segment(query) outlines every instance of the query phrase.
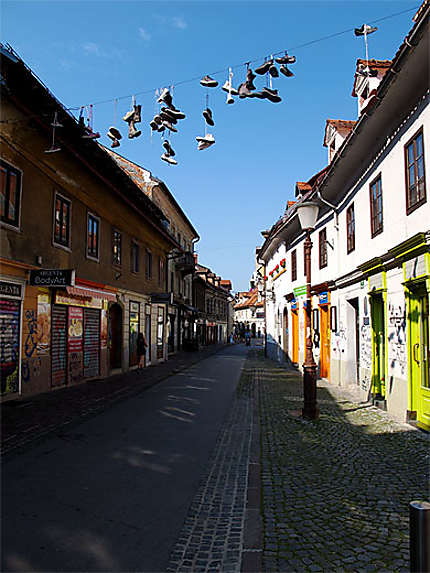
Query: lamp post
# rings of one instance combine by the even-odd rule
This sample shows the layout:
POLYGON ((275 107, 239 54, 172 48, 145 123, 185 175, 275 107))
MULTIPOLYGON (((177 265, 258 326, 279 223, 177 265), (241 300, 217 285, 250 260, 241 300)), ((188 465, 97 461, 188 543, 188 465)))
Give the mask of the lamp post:
POLYGON ((318 419, 319 415, 319 409, 317 403, 316 372, 316 364, 313 356, 312 347, 311 319, 312 313, 311 286, 311 256, 312 242, 310 236, 311 231, 315 226, 319 209, 319 204, 312 202, 304 202, 297 206, 297 212, 301 226, 307 235, 304 244, 305 267, 306 273, 306 341, 305 360, 303 364, 303 380, 304 402, 302 413, 302 417, 311 420, 318 419))

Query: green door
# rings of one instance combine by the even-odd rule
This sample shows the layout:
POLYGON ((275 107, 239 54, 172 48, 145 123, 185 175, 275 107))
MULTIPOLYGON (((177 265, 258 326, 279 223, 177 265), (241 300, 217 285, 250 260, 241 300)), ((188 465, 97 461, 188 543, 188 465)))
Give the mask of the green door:
POLYGON ((417 424, 425 429, 430 430, 430 398, 429 375, 429 302, 427 293, 423 292, 411 293, 409 300, 410 301, 409 310, 409 346, 410 368, 412 399, 412 409, 417 411, 417 424))
POLYGON ((372 335, 372 350, 372 393, 376 399, 385 399, 386 393, 386 371, 385 348, 385 324, 384 301, 382 294, 377 294, 370 297, 371 303, 372 335))

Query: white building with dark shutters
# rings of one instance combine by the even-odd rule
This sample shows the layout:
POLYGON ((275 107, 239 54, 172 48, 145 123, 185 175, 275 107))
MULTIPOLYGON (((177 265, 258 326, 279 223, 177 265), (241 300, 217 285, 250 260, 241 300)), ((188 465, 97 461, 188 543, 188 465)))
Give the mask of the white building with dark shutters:
MULTIPOLYGON (((296 183, 296 201, 314 200, 320 204, 319 216, 312 234, 312 332, 315 356, 320 376, 334 384, 354 389, 364 399, 370 399, 402 420, 416 420, 419 426, 430 429, 429 346, 430 248, 430 206, 428 168, 430 160, 429 55, 429 4, 426 0, 414 18, 414 25, 392 60, 369 60, 372 77, 361 76, 364 60, 357 60, 352 95, 358 99, 358 117, 354 120, 327 120, 323 143, 328 149, 328 166, 307 181, 296 183)), ((283 216, 270 230, 259 253, 260 260, 265 264, 267 347, 268 355, 276 359, 290 361, 300 367, 304 360, 305 338, 305 317, 304 234, 300 227, 296 211, 297 203, 289 206, 283 216)))

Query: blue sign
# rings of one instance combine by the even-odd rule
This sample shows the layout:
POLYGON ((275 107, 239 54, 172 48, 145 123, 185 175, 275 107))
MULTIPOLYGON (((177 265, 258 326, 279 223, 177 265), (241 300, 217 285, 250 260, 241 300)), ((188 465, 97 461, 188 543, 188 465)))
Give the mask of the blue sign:
POLYGON ((297 308, 297 301, 298 300, 294 299, 291 302, 291 310, 296 310, 297 308))
POLYGON ((327 291, 319 294, 319 305, 328 304, 328 293, 327 291))

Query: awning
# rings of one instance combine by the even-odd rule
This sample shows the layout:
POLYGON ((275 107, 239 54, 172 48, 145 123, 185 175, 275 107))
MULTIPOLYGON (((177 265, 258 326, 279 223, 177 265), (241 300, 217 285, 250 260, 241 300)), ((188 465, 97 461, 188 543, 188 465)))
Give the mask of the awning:
POLYGON ((100 290, 96 289, 85 288, 77 286, 66 286, 67 293, 72 295, 79 296, 85 296, 115 302, 117 301, 116 295, 114 293, 100 290))
POLYGON ((182 310, 185 310, 189 312, 197 314, 199 312, 198 309, 192 306, 185 304, 182 303, 180 306, 182 310))

